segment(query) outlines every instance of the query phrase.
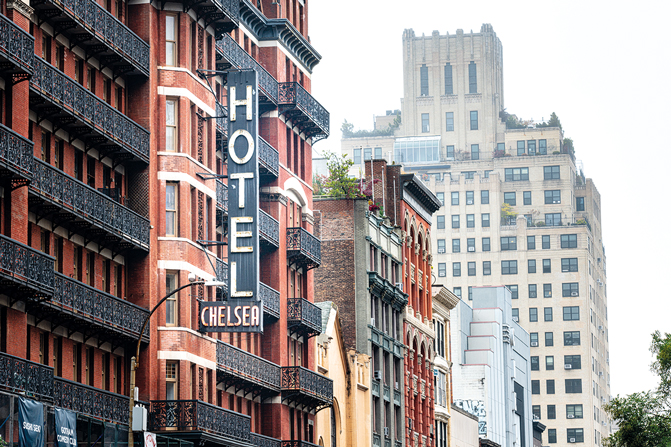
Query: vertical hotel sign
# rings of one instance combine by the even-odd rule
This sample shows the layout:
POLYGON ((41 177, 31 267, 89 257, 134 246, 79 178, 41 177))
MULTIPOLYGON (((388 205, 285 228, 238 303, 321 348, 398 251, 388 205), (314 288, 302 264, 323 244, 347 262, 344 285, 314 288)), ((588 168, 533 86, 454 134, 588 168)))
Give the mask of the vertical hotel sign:
POLYGON ((200 330, 204 332, 263 332, 263 306, 258 294, 259 288, 259 188, 257 76, 255 70, 229 72, 227 76, 229 105, 228 152, 228 252, 229 274, 228 287, 229 301, 211 302, 200 301, 200 330))

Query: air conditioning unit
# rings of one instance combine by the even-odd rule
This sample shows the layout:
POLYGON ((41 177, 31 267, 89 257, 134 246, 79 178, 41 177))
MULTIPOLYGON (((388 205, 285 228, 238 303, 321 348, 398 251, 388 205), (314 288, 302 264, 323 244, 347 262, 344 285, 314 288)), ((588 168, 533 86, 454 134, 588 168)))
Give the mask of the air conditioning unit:
POLYGON ((571 414, 568 414, 567 417, 568 418, 570 419, 575 418, 575 415, 571 414))
POLYGON ((398 390, 399 388, 399 384, 396 380, 395 385, 395 389, 398 390))
POLYGON ((604 376, 603 372, 599 372, 599 377, 603 377, 604 376))
POLYGON ((371 319, 371 326, 375 327, 375 319, 373 316, 371 319))
POLYGON ((571 292, 571 296, 574 297, 575 297, 579 296, 579 292, 571 292))
POLYGON ((467 200, 467 205, 473 205, 474 201, 472 200, 467 200))
POLYGON ((554 203, 552 204, 560 204, 561 202, 556 200, 552 202, 554 203))
POLYGON ((513 321, 515 322, 519 322, 519 317, 512 317, 513 321))
POLYGON ((576 438, 569 438, 568 442, 570 443, 574 443, 576 442, 576 438))
POLYGON ((398 282, 394 285, 398 288, 402 291, 403 291, 403 284, 402 282, 398 282))
POLYGON ((469 247, 468 248, 468 252, 473 252, 475 251, 475 247, 471 247, 473 246, 469 247))
POLYGON ((445 253, 445 249, 443 248, 439 248, 438 251, 439 254, 445 253))
POLYGON ((531 346, 534 347, 538 347, 538 342, 536 341, 532 342, 530 342, 531 346))
POLYGON ((385 437, 389 437, 389 427, 384 427, 384 435, 385 437))
POLYGON ((599 324, 598 329, 603 331, 603 327, 604 326, 600 325, 599 324))
POLYGON ((571 369, 572 369, 572 364, 565 364, 564 367, 566 370, 571 369))
POLYGON ((375 370, 374 373, 374 379, 377 380, 381 380, 382 378, 382 374, 381 370, 375 370))

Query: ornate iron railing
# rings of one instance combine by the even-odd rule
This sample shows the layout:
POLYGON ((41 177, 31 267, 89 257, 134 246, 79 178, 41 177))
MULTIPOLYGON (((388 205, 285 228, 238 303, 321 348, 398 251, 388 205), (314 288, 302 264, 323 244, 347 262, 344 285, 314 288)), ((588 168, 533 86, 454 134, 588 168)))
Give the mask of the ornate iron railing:
POLYGON ((258 226, 259 232, 259 236, 275 247, 279 247, 279 221, 274 218, 264 211, 259 208, 259 222, 258 226))
POLYGON ((236 68, 254 70, 257 74, 259 92, 265 96, 269 101, 276 105, 278 104, 278 81, 262 66, 250 55, 228 34, 224 34, 216 43, 216 48, 230 64, 236 68))
POLYGON ((304 229, 300 227, 287 228, 287 250, 291 258, 297 257, 296 263, 304 264, 310 268, 319 266, 321 263, 321 241, 304 229))
POLYGON ((54 377, 54 405, 63 408, 76 412, 80 414, 108 421, 127 425, 129 414, 129 398, 126 396, 110 392, 68 380, 58 377, 54 377))
POLYGON ((80 218, 90 222, 98 228, 103 230, 145 250, 149 249, 149 220, 143 217, 82 182, 71 177, 39 159, 35 159, 34 179, 30 186, 32 190, 36 191, 52 203, 73 214, 80 218))
POLYGON ((253 446, 258 447, 282 447, 282 441, 274 438, 254 433, 250 433, 250 441, 253 446))
POLYGON ((16 392, 24 393, 44 399, 52 399, 54 388, 54 381, 53 368, 48 366, 10 355, 4 353, 0 353, 0 387, 16 392))
POLYGON ((34 144, 33 142, 1 124, 0 125, 0 164, 5 166, 15 173, 27 179, 32 179, 33 169, 33 150, 34 144))
POLYGON ((225 282, 228 281, 228 264, 224 261, 218 258, 216 258, 216 273, 215 271, 216 279, 217 281, 221 281, 225 282))
POLYGON ((318 447, 318 445, 302 440, 290 440, 286 441, 282 441, 282 447, 318 447))
POLYGON ((216 178, 216 206, 221 210, 227 213, 228 209, 228 189, 227 185, 220 180, 216 178))
POLYGON ((297 326, 303 326, 309 332, 318 334, 321 333, 322 326, 322 321, 321 308, 303 298, 287 298, 287 323, 290 328, 297 326))
POLYGON ((238 0, 213 0, 213 3, 222 11, 227 15, 230 20, 237 24, 239 22, 240 12, 240 6, 238 0))
POLYGON ((317 373, 300 366, 295 366, 291 367, 282 367, 282 391, 295 391, 309 395, 325 403, 331 404, 333 399, 333 382, 332 380, 317 373))
MULTIPOLYGON (((145 42, 125 25, 96 2, 92 0, 38 0, 36 7, 43 3, 51 8, 46 13, 53 16, 53 6, 62 10, 68 18, 77 23, 86 33, 124 59, 126 63, 131 65, 145 76, 149 76, 149 45, 145 42)), ((75 31, 75 35, 80 39, 84 38, 75 31)))
POLYGON ((267 174, 276 177, 279 175, 279 154, 278 150, 273 147, 262 138, 260 137, 258 138, 259 150, 259 158, 260 168, 264 168, 267 172, 267 174))
POLYGON ((280 294, 279 292, 263 283, 259 283, 259 292, 260 298, 263 302, 264 312, 276 318, 280 318, 280 294))
POLYGON ((110 141, 128 153, 147 163, 149 159, 149 132, 122 113, 118 111, 38 56, 34 56, 34 74, 30 80, 30 87, 47 100, 71 114, 82 123, 110 141))
POLYGON ((216 109, 216 131, 227 137, 228 134, 228 110, 225 106, 217 104, 216 109))
POLYGON ((250 443, 251 417, 221 408, 214 405, 197 400, 169 400, 165 401, 152 401, 150 418, 152 430, 157 431, 167 430, 190 431, 204 431, 250 443))
POLYGON ((34 42, 34 37, 22 29, 16 24, 3 15, 0 15, 0 57, 9 61, 25 73, 32 74, 33 70, 34 42))
POLYGON ((283 82, 279 84, 279 103, 283 112, 297 113, 301 114, 308 120, 300 123, 296 123, 307 136, 317 140, 328 137, 329 133, 330 114, 306 89, 297 82, 283 82))
POLYGON ((224 342, 218 340, 217 345, 217 359, 218 369, 223 370, 230 374, 234 374, 237 378, 252 382, 258 385, 279 392, 280 388, 280 367, 269 361, 224 342))
MULTIPOLYGON (((115 330, 123 333, 129 338, 135 340, 139 337, 143 322, 149 314, 148 310, 112 295, 96 289, 83 283, 56 272, 54 297, 47 305, 69 313, 100 325, 106 330, 115 330)), ((143 335, 144 340, 149 342, 149 327, 147 327, 143 335)))
POLYGON ((9 280, 19 286, 26 286, 42 295, 51 296, 54 291, 54 258, 30 247, 0 234, 0 277, 9 280))

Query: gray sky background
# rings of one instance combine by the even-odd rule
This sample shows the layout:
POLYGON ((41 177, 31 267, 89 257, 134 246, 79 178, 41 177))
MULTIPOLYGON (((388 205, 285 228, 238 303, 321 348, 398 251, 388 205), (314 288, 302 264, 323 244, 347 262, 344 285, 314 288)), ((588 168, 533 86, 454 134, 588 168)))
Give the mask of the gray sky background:
POLYGON ((593 178, 602 196, 602 216, 607 262, 611 391, 614 396, 650 389, 657 383, 649 368, 652 358, 648 349, 653 331, 671 332, 669 290, 664 288, 666 275, 671 275, 671 237, 668 223, 671 212, 668 181, 671 174, 669 131, 671 124, 671 33, 669 29, 671 2, 646 0, 633 2, 579 1, 489 1, 385 0, 343 0, 336 2, 317 0, 309 2, 311 43, 323 57, 313 74, 313 94, 331 114, 331 137, 314 146, 319 150, 340 151, 341 124, 345 118, 359 129, 372 129, 374 115, 384 114, 387 109, 399 109, 402 92, 402 31, 412 27, 417 35, 430 35, 433 30, 453 34, 458 30, 479 32, 482 23, 491 23, 503 45, 505 108, 524 119, 547 120, 553 111, 560 117, 565 136, 574 139, 577 159, 582 160, 586 176, 593 178))

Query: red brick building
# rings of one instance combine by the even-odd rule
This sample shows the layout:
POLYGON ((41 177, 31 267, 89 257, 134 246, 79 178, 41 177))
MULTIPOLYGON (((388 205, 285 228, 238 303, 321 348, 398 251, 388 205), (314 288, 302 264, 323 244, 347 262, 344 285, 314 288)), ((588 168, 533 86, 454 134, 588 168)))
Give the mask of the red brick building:
MULTIPOLYGON (((0 6, 0 371, 0 415, 9 413, 21 394, 46 404, 47 440, 54 436, 50 416, 55 406, 77 412, 80 446, 100 440, 110 445, 126 443, 130 362, 143 320, 164 295, 187 283, 190 272, 203 279, 227 280, 227 194, 226 165, 228 137, 226 75, 206 70, 255 70, 259 84, 260 246, 261 296, 264 304, 265 334, 203 334, 198 331, 198 300, 216 300, 215 288, 192 286, 171 297, 152 317, 148 332, 144 332, 136 382, 140 400, 149 410, 149 430, 208 445, 245 443, 273 446, 284 440, 307 442, 314 441, 314 411, 331 403, 331 382, 316 373, 311 336, 321 329, 319 310, 313 303, 312 268, 320 265, 320 242, 312 234, 311 144, 329 135, 329 113, 310 95, 311 73, 321 56, 309 45, 307 0, 288 1, 211 0, 182 3, 111 0, 5 0, 0 6)), ((18 421, 15 414, 0 430, 3 439, 17 441, 18 421)))

